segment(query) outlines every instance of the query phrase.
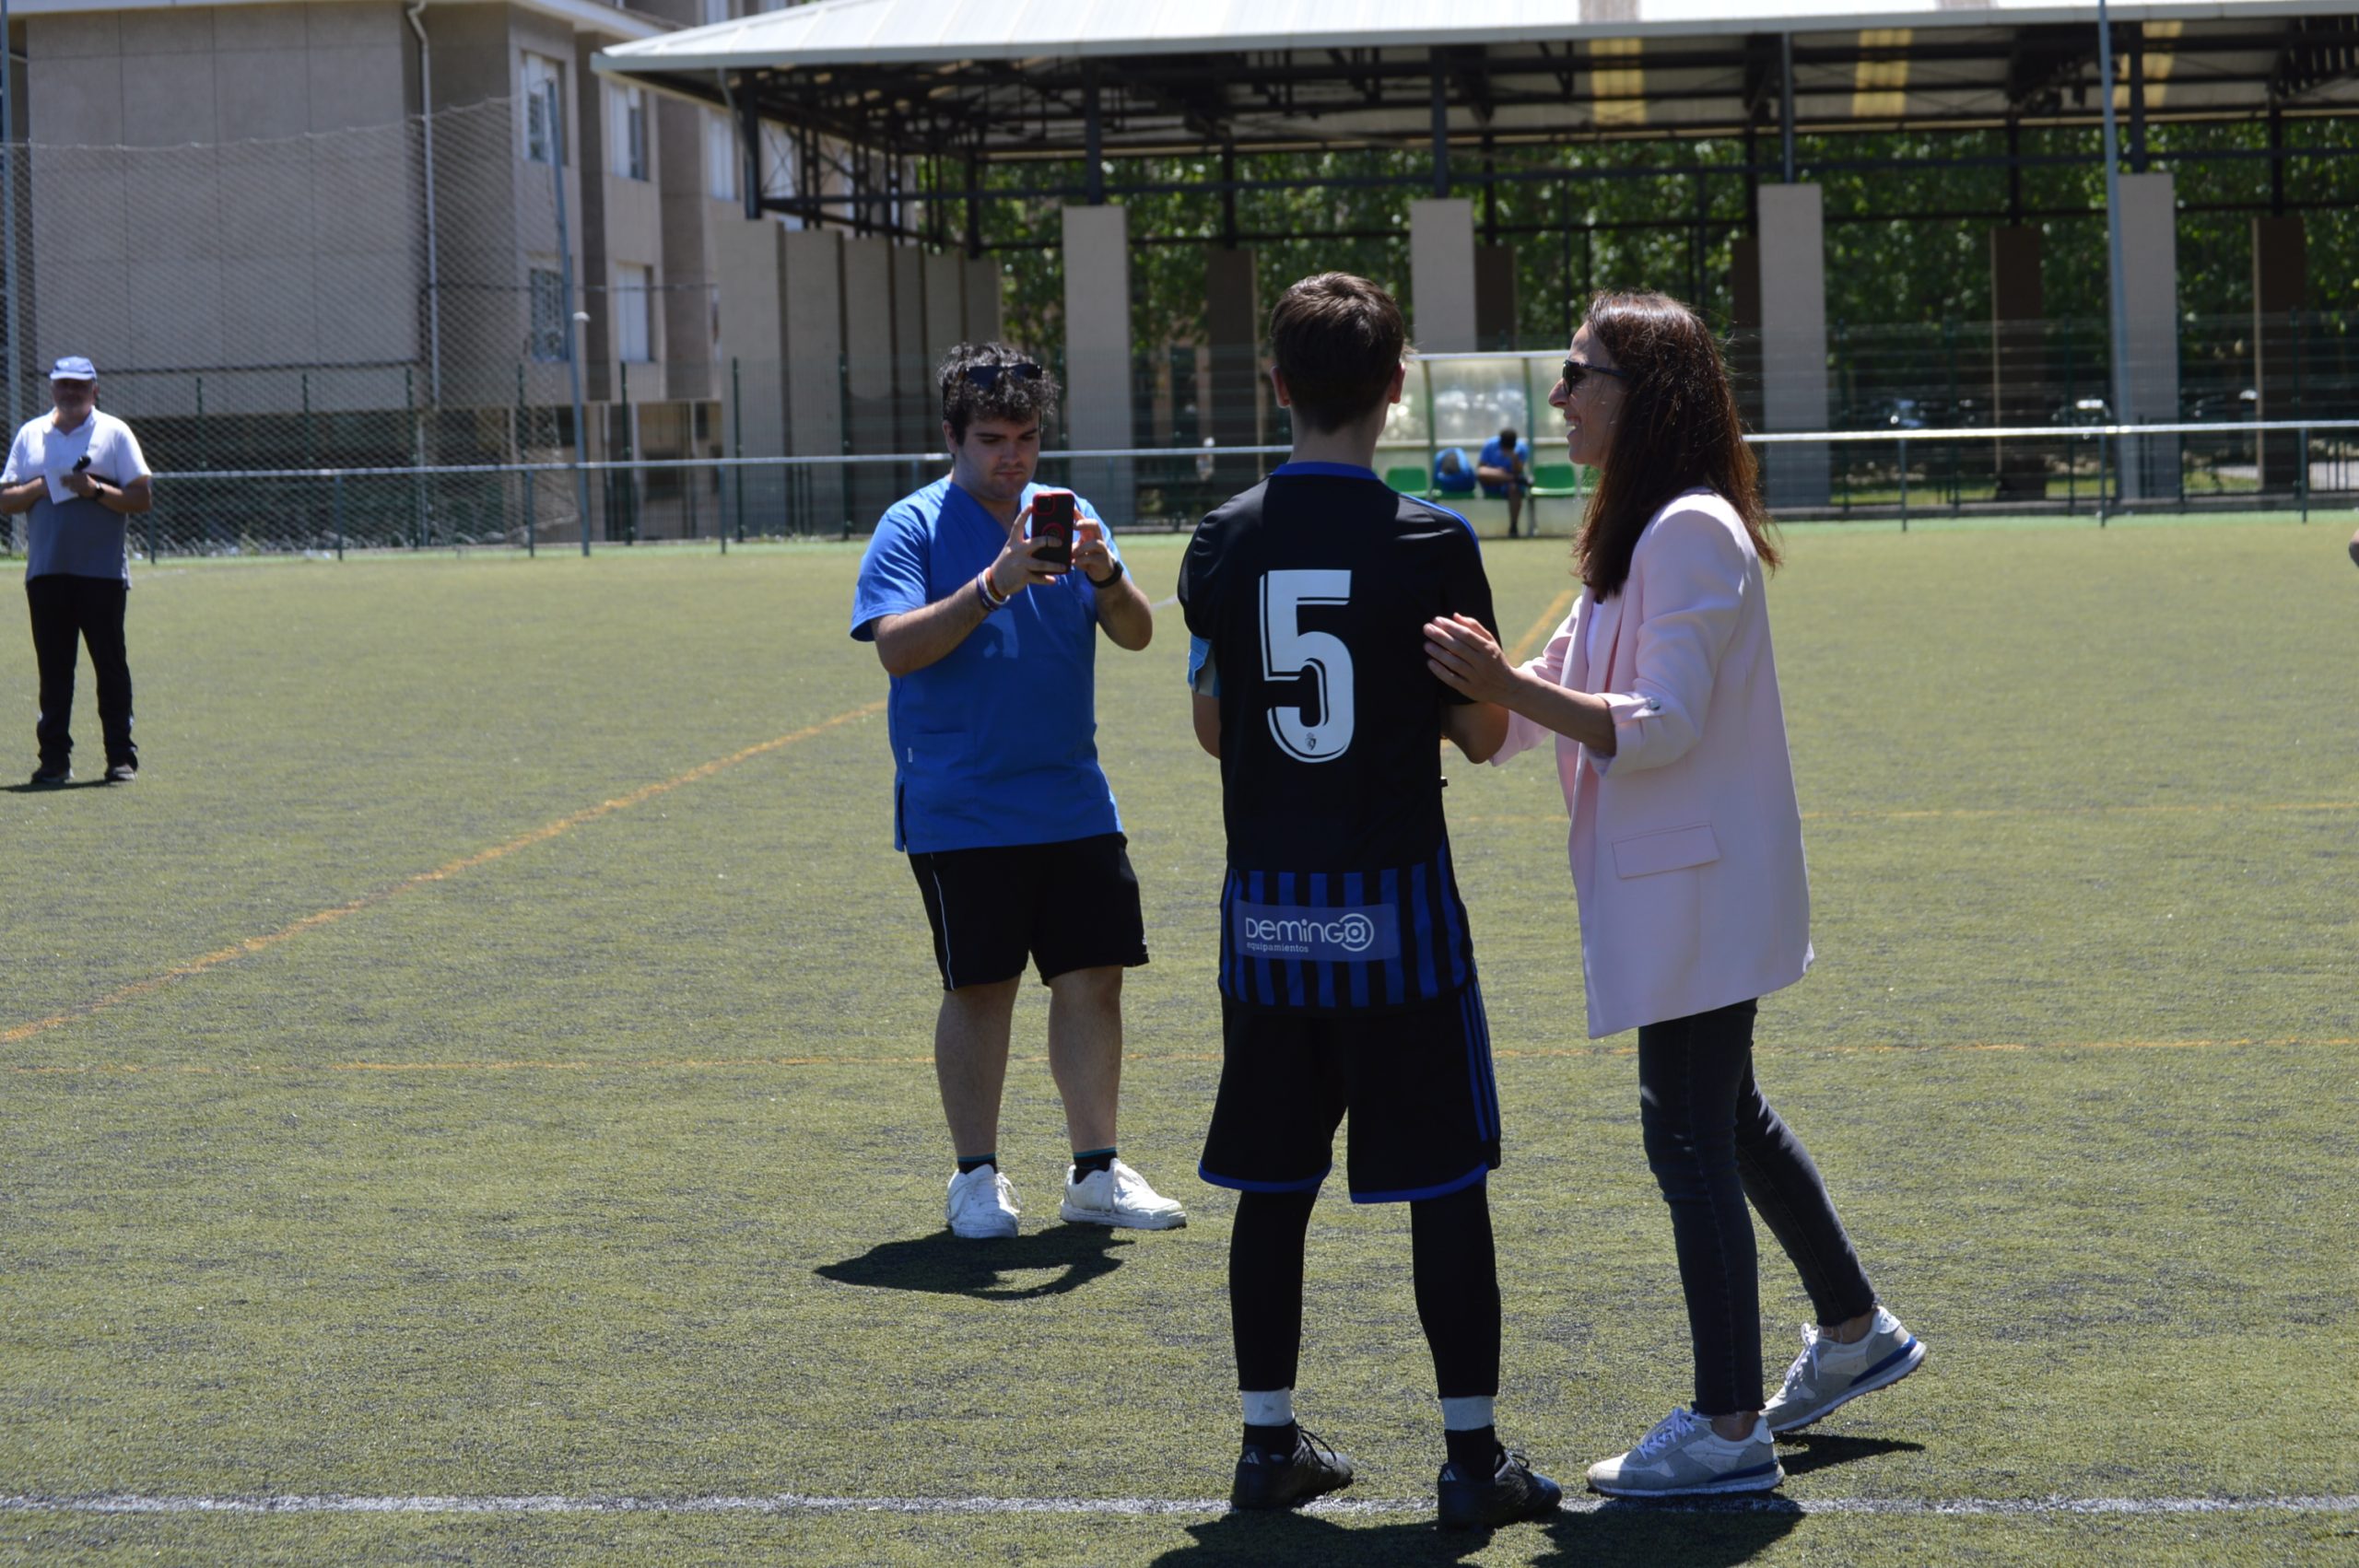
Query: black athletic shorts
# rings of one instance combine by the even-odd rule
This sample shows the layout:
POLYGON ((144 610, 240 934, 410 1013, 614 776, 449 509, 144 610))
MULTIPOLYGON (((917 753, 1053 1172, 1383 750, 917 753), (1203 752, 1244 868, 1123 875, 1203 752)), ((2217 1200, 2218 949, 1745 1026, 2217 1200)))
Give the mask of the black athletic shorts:
POLYGON ((995 847, 910 855, 923 898, 945 989, 1000 982, 1020 976, 1029 955, 1043 984, 1066 972, 1101 966, 1137 966, 1148 963, 1138 882, 1127 857, 1125 836, 1116 832, 1071 841, 1015 847, 995 847))
POLYGON ((1248 1008, 1223 998, 1225 1065, 1199 1173, 1210 1184, 1245 1191, 1315 1191, 1332 1168, 1334 1131, 1349 1114, 1348 1186, 1355 1203, 1405 1201, 1443 1196, 1480 1182, 1501 1163, 1499 1117, 1488 1033, 1478 985, 1470 982, 1456 998, 1398 1012, 1315 1015, 1248 1008))

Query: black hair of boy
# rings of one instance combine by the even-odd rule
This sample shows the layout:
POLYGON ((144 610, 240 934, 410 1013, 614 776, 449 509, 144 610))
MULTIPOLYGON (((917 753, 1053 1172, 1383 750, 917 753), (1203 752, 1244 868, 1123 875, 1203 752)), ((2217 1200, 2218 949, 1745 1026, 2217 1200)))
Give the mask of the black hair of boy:
POLYGON ((1404 320, 1396 300, 1376 284, 1347 273, 1324 273, 1296 283, 1276 303, 1270 321, 1270 338, 1274 365, 1285 380, 1294 417, 1317 432, 1331 432, 1361 420, 1382 405, 1408 346, 1404 320))
POLYGON ((959 343, 948 351, 936 369, 936 383, 942 396, 942 420, 950 427, 953 442, 962 441, 974 420, 1045 421, 1058 407, 1060 389, 1055 378, 1027 355, 1000 341, 979 344, 959 343), (975 378, 968 373, 980 368, 998 368, 1000 374, 975 378))

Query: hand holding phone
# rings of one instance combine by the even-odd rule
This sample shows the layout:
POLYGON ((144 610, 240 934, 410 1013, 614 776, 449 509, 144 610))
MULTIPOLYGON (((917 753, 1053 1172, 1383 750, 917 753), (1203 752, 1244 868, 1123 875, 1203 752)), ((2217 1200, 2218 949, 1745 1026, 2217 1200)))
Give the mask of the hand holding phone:
POLYGON ((1033 558, 1044 565, 1070 568, 1075 512, 1075 497, 1071 491, 1042 491, 1036 496, 1032 504, 1031 537, 1039 544, 1033 558))

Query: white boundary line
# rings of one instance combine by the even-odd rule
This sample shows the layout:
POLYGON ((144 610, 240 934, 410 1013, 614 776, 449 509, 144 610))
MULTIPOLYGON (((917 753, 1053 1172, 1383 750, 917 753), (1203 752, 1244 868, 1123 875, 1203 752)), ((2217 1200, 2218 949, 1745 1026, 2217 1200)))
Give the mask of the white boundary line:
MULTIPOLYGON (((379 1495, 276 1493, 182 1496, 127 1493, 55 1496, 0 1494, 0 1515, 496 1515, 743 1514, 774 1515, 879 1513, 924 1516, 1025 1515, 1217 1517, 1230 1511, 1222 1501, 1132 1498, 855 1498, 800 1494, 675 1496, 530 1494, 510 1495, 379 1495)), ((2359 1514, 2359 1494, 2236 1497, 1851 1498, 1799 1499, 1779 1495, 1721 1496, 1629 1503, 1583 1496, 1566 1499, 1565 1513, 1625 1512, 1919 1516, 2170 1516, 2271 1514, 2359 1514)), ((1375 1515, 1430 1514, 1429 1499, 1313 1502, 1305 1511, 1320 1515, 1375 1515)))

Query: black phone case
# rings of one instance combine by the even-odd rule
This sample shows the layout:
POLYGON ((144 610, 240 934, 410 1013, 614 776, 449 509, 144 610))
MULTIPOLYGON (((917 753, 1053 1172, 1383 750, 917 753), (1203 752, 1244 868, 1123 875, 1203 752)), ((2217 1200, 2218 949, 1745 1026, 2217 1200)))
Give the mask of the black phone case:
POLYGON ((1060 497, 1058 504, 1064 509, 1062 518, 1044 517, 1039 510, 1039 500, 1036 500, 1033 521, 1033 532, 1036 538, 1050 538, 1058 541, 1055 548, 1037 552, 1037 559, 1062 566, 1070 566, 1074 514, 1070 497, 1060 497))

